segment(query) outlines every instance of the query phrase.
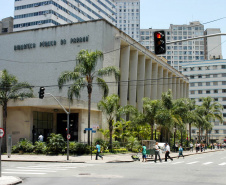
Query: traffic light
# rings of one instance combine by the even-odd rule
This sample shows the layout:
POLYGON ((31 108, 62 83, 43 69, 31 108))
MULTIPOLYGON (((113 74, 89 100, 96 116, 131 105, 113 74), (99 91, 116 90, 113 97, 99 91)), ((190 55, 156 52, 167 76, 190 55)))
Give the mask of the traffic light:
POLYGON ((154 32, 154 42, 155 54, 164 54, 166 51, 166 47, 165 36, 165 32, 163 31, 158 31, 154 32))
POLYGON ((44 87, 40 87, 39 94, 39 98, 41 99, 45 98, 44 97, 45 91, 44 93, 45 89, 44 87))

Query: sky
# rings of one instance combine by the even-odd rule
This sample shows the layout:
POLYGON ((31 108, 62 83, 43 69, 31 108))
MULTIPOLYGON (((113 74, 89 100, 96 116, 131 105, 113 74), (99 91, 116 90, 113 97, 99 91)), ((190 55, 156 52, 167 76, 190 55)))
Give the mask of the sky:
MULTIPOLYGON (((153 28, 154 29, 166 29, 170 27, 170 24, 179 25, 184 24, 188 24, 193 21, 200 21, 200 23, 204 24, 204 29, 209 28, 220 28, 222 33, 226 33, 226 10, 225 12, 226 5, 226 0, 140 0, 141 4, 141 16, 140 21, 141 25, 141 29, 153 28)), ((14 0, 0 0, 0 20, 6 17, 13 16, 14 12, 14 0)), ((222 54, 224 59, 226 59, 226 36, 221 36, 222 48, 222 54)))

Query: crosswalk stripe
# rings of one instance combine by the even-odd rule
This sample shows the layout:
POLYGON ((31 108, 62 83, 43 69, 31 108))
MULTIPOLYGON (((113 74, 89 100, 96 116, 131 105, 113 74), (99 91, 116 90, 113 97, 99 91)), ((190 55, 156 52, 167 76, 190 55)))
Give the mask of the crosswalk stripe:
POLYGON ((171 164, 177 164, 184 163, 184 161, 180 161, 182 162, 177 162, 171 164))
POLYGON ((212 163, 214 162, 205 162, 207 163, 203 163, 203 165, 207 165, 212 163))
POLYGON ((33 172, 37 171, 38 173, 38 171, 45 172, 56 172, 58 171, 53 171, 39 170, 35 170, 21 169, 4 169, 7 171, 29 171, 33 172))
POLYGON ((222 163, 218 165, 226 165, 226 162, 222 163))
POLYGON ((47 173, 31 173, 21 172, 17 171, 19 172, 3 172, 1 173, 8 174, 30 174, 28 175, 32 174, 37 175, 42 175, 47 173))
POLYGON ((188 164, 194 164, 200 162, 198 161, 193 161, 195 162, 185 163, 188 164))

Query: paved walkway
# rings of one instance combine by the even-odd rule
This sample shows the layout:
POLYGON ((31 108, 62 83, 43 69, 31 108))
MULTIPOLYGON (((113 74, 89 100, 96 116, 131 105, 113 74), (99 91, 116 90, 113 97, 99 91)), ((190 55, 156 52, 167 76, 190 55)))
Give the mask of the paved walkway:
MULTIPOLYGON (((62 156, 60 155, 56 156, 38 155, 15 155, 13 154, 9 159, 7 155, 2 155, 2 161, 6 161, 31 162, 51 162, 72 163, 107 163, 128 162, 133 162, 131 155, 135 155, 137 154, 131 153, 126 153, 128 154, 124 154, 104 155, 103 160, 99 158, 99 160, 95 160, 95 155, 92 155, 92 161, 91 159, 91 155, 73 156, 69 156, 69 160, 67 160, 67 156, 66 155, 62 156)), ((17 177, 7 176, 3 176, 1 177, 0 178, 0 185, 7 185, 16 184, 22 182, 22 180, 17 177)), ((221 150, 208 150, 204 152, 200 152, 196 153, 195 150, 193 152, 187 151, 183 152, 184 156, 195 155, 211 152, 212 152, 223 151, 221 150)), ((178 153, 171 152, 170 155, 172 158, 176 158, 178 155, 178 153)), ((148 161, 153 161, 154 159, 155 158, 148 157, 148 161)), ((161 158, 164 159, 164 154, 165 153, 161 154, 161 158)), ((139 155, 138 155, 140 158, 143 156, 139 155)))

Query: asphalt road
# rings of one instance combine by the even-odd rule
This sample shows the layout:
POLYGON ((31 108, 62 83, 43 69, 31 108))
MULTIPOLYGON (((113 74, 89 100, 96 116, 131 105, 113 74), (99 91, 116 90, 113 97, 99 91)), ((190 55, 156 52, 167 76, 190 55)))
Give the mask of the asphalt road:
POLYGON ((222 151, 218 152, 213 152, 204 154, 200 154, 178 159, 171 161, 159 163, 149 162, 116 163, 93 164, 81 163, 49 163, 27 162, 2 162, 2 175, 17 176, 23 179, 23 185, 39 185, 43 184, 54 185, 109 185, 151 185, 149 184, 166 185, 189 185, 193 184, 208 185, 213 184, 217 185, 226 184, 226 180, 225 176, 226 172, 226 151, 222 151))

